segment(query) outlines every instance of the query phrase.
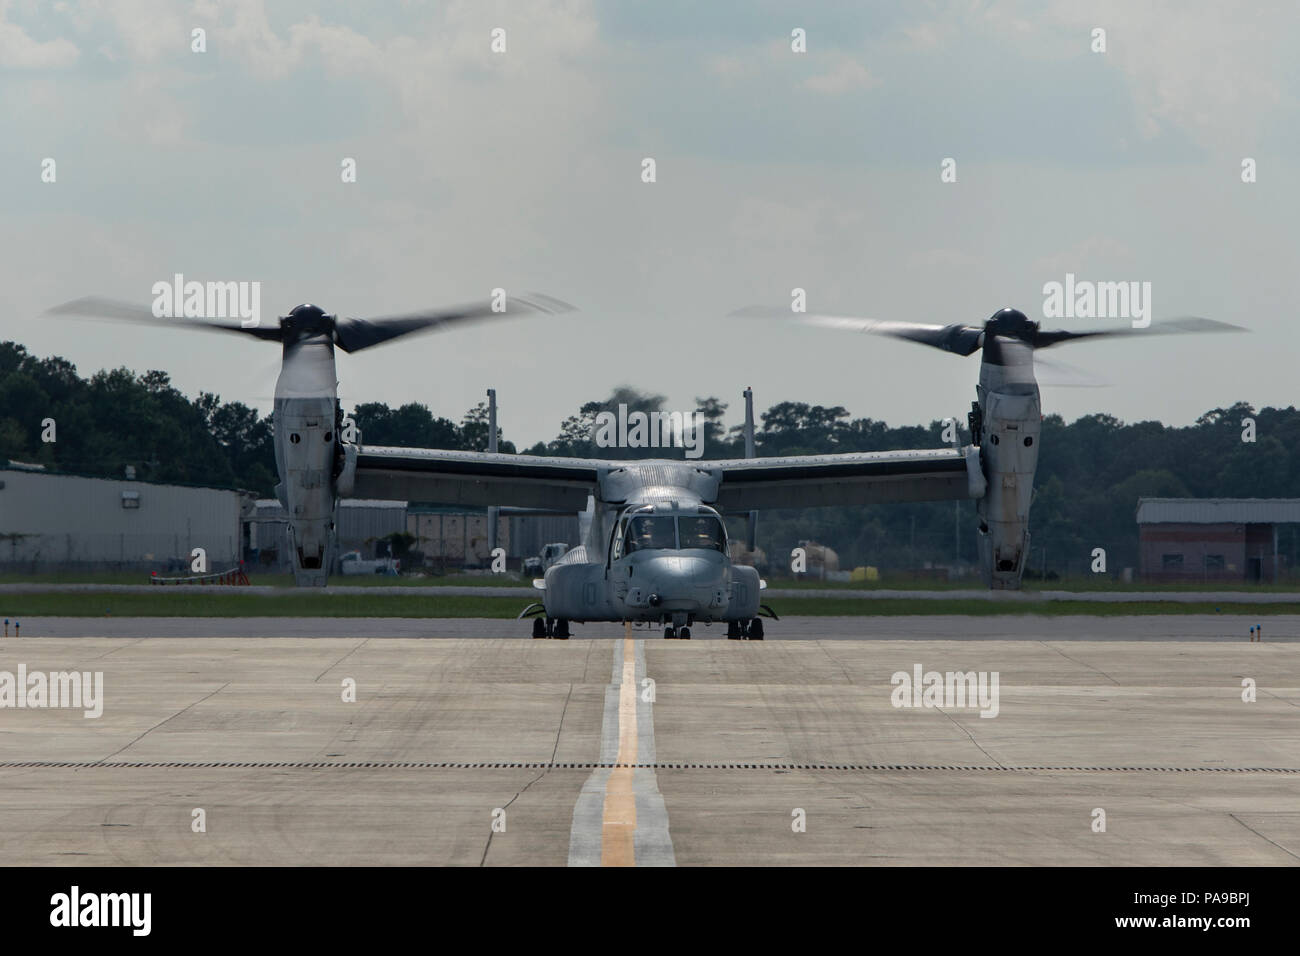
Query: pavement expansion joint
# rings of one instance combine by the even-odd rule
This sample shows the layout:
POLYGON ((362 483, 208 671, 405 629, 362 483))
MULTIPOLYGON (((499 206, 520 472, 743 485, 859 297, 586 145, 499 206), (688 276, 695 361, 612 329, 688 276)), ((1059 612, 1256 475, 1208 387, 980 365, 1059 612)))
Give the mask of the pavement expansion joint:
POLYGON ((1006 766, 984 765, 780 763, 704 763, 538 762, 428 762, 392 761, 350 762, 316 761, 259 762, 214 761, 204 762, 178 761, 125 762, 77 761, 0 761, 0 769, 96 769, 100 770, 169 769, 414 770, 612 770, 623 769, 665 771, 828 771, 873 773, 890 772, 1027 773, 1247 773, 1300 774, 1300 767, 1148 766, 1006 766))

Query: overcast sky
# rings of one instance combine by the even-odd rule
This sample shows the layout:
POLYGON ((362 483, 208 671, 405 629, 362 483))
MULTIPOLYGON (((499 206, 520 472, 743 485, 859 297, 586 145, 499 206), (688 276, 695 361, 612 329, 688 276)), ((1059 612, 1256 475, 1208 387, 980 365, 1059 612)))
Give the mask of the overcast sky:
MULTIPOLYGON (((622 383, 668 395, 670 409, 691 410, 695 396, 720 395, 738 422, 742 388, 753 385, 759 410, 785 399, 828 404, 901 426, 964 413, 973 397, 979 362, 896 341, 725 314, 747 304, 788 305, 793 287, 806 288, 809 309, 930 322, 978 322, 1007 304, 1041 319, 1047 281, 1150 281, 1156 317, 1195 314, 1244 325, 1251 333, 1078 344, 1048 353, 1109 383, 1109 388, 1044 388, 1044 410, 1073 418, 1095 411, 1180 424, 1233 401, 1285 406, 1297 402, 1297 215, 1300 210, 1300 16, 1294 3, 828 3, 720 2, 308 3, 0 0, 0 201, 2 205, 0 337, 73 361, 84 375, 111 366, 167 369, 178 388, 269 407, 279 350, 258 340, 41 317, 42 309, 90 293, 149 303, 152 285, 179 272, 194 280, 261 280, 264 312, 278 314, 305 300, 341 314, 367 316, 487 298, 493 288, 543 291, 576 304, 581 312, 416 337, 338 360, 343 401, 421 402, 455 421, 495 385, 506 437, 523 444, 554 437, 563 418, 622 383), (356 158, 357 183, 341 183, 342 158, 356 158), (206 29, 207 53, 190 52, 193 28, 206 29), (941 183, 941 161, 956 159, 957 182, 941 183), (506 29, 506 53, 489 50, 494 27, 506 29), (56 159, 57 182, 40 181, 44 158, 56 159), (643 158, 655 158, 657 182, 642 183, 643 158), (791 51, 793 29, 806 30, 807 53, 791 51), (1245 157, 1256 160, 1257 183, 1241 182, 1245 157), (1096 27, 1106 29, 1106 53, 1092 52, 1096 27)), ((1127 321, 1062 319, 1052 327, 1126 326, 1127 321)))

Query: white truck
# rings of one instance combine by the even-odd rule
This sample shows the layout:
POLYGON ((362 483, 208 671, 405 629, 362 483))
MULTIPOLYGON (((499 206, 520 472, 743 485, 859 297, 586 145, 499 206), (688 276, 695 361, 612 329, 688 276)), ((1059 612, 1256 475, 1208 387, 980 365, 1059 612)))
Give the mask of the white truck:
POLYGON ((546 544, 543 548, 540 556, 526 559, 523 564, 524 574, 539 575, 558 561, 569 549, 568 543, 560 542, 546 544))
POLYGON ((363 559, 361 552, 355 550, 342 554, 339 560, 339 567, 341 575, 366 575, 370 574, 389 575, 397 575, 400 569, 400 560, 392 558, 380 558, 371 560, 363 559))

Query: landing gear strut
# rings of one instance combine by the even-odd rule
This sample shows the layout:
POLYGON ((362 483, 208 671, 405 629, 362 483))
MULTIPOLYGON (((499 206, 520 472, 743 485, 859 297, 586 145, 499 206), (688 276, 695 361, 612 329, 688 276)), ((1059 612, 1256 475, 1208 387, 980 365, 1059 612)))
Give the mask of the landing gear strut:
POLYGON ((569 623, 567 619, 538 618, 534 618, 532 637, 535 639, 550 638, 562 640, 566 640, 570 638, 569 623))
POLYGON ((694 623, 694 616, 683 611, 674 611, 670 622, 666 617, 662 620, 666 623, 664 634, 665 639, 680 639, 687 640, 691 639, 690 625, 694 623))
POLYGON ((764 640, 763 624, 759 618, 754 618, 747 621, 729 621, 727 635, 728 640, 764 640))

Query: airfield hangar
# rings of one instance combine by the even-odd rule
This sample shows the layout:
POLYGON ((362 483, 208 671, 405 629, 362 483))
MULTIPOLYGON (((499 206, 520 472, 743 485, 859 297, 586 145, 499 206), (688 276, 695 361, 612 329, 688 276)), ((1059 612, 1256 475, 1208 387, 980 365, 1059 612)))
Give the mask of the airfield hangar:
MULTIPOLYGON (((401 532, 412 537, 410 547, 424 566, 441 572, 490 565, 487 509, 414 502, 358 499, 340 499, 339 504, 336 554, 359 551, 364 559, 386 556, 389 536, 401 532)), ((561 541, 573 546, 578 543, 578 520, 576 515, 511 515, 504 511, 498 516, 497 544, 505 550, 509 568, 517 569, 527 557, 537 556, 546 543, 561 541)), ((287 526, 284 510, 278 499, 259 499, 245 519, 246 560, 251 568, 283 572, 289 570, 287 526)), ((414 563, 408 560, 403 563, 403 570, 412 569, 414 563)))
POLYGON ((241 555, 241 516, 252 508, 253 496, 233 489, 152 482, 134 479, 108 479, 47 472, 40 467, 11 462, 0 468, 0 568, 11 572, 50 573, 78 570, 126 570, 189 571, 193 548, 204 548, 209 570, 223 570, 235 566, 241 555))
POLYGON ((1281 525, 1293 525, 1286 533, 1294 535, 1300 520, 1300 499, 1139 498, 1137 511, 1140 574, 1145 581, 1158 582, 1254 581, 1275 583, 1286 571, 1278 548, 1281 525))
MULTIPOLYGON (((281 502, 236 489, 149 481, 132 478, 110 479, 44 471, 42 466, 9 461, 0 464, 0 572, 39 573, 118 570, 182 574, 190 572, 193 548, 204 548, 209 571, 223 571, 245 560, 249 570, 285 572, 290 568, 285 514, 281 502)), ((386 538, 395 533, 407 533, 426 566, 443 571, 490 564, 486 510, 393 501, 344 499, 339 502, 337 554, 357 549, 366 559, 386 554, 386 538)), ((503 515, 499 518, 498 539, 512 569, 553 541, 578 544, 577 515, 503 515)))

